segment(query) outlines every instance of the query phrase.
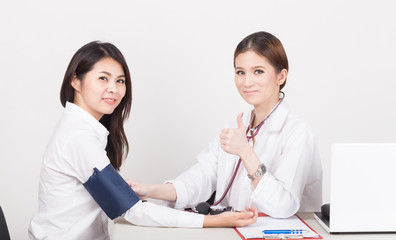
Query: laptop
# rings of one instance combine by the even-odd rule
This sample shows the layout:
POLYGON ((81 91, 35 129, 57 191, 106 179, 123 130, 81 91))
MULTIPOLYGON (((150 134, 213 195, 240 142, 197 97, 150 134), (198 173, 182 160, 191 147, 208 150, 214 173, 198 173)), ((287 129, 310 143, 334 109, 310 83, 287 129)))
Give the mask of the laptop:
POLYGON ((335 143, 332 147, 330 190, 330 218, 328 222, 323 217, 321 213, 314 213, 315 217, 322 226, 330 233, 352 233, 385 232, 396 232, 396 143, 335 143))

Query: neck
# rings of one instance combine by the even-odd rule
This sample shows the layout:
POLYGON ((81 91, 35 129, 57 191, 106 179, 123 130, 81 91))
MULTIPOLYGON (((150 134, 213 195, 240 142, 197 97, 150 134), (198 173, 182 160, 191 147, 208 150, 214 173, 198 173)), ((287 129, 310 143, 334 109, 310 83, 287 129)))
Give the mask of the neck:
POLYGON ((264 104, 254 106, 254 111, 255 115, 253 125, 255 127, 259 124, 267 117, 280 101, 279 97, 277 98, 271 99, 271 101, 269 101, 264 104))

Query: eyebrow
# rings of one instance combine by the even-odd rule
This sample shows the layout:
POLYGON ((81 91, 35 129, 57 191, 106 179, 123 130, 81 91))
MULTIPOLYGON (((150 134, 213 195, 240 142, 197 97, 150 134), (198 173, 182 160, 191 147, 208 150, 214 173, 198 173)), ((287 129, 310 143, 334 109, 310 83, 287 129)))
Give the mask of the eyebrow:
POLYGON ((264 68, 265 69, 267 67, 259 65, 257 66, 252 67, 255 68, 264 68))
MULTIPOLYGON (((250 68, 256 69, 254 68, 261 68, 266 69, 266 67, 258 65, 259 66, 254 66, 250 68)), ((235 69, 245 69, 241 67, 236 66, 238 67, 235 67, 235 69)))
MULTIPOLYGON (((104 71, 99 72, 102 73, 103 73, 107 75, 112 76, 112 74, 108 72, 104 71)), ((119 75, 118 78, 122 77, 126 78, 126 76, 124 75, 119 75)))

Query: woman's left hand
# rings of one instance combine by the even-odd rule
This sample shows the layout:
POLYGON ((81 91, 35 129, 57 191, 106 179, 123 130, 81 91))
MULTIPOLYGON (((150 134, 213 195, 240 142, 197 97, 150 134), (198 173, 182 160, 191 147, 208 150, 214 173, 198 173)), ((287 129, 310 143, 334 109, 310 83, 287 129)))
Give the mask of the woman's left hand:
POLYGON ((252 147, 248 143, 246 136, 246 128, 244 124, 243 125, 242 117, 243 113, 240 113, 237 118, 238 128, 227 128, 223 129, 220 135, 220 140, 221 148, 226 152, 232 154, 237 155, 241 157, 242 153, 252 147))
POLYGON ((216 215, 205 215, 203 227, 242 227, 256 222, 257 221, 258 213, 257 209, 254 207, 249 207, 251 208, 246 207, 246 211, 236 212, 224 212, 220 214, 216 215))
POLYGON ((135 193, 142 199, 146 199, 148 195, 149 191, 148 185, 137 182, 130 179, 127 179, 125 180, 135 193))

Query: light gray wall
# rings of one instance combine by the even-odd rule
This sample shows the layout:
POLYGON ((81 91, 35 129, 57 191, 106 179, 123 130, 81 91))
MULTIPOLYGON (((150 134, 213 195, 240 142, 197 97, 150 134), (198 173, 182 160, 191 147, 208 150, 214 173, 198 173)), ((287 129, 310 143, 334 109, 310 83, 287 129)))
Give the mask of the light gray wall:
POLYGON ((287 103, 312 126, 317 137, 323 164, 324 176, 324 200, 329 201, 330 146, 334 142, 394 142, 396 137, 395 82, 394 74, 396 46, 395 7, 393 1, 315 1, 208 1, 110 1, 74 1, 1 1, 0 6, 0 93, 1 113, 0 158, 0 203, 4 210, 13 239, 27 239, 27 229, 31 218, 37 211, 38 202, 37 197, 41 158, 51 134, 63 110, 59 102, 59 91, 64 72, 74 52, 85 43, 94 40, 110 41, 120 48, 129 63, 133 80, 133 105, 130 119, 125 126, 132 150, 122 170, 123 176, 150 183, 157 183, 173 178, 194 163, 194 158, 212 138, 216 138, 224 123, 236 118, 237 114, 250 108, 239 96, 234 86, 233 51, 239 41, 248 34, 261 30, 269 31, 281 39, 288 54, 290 65, 290 72, 285 90, 287 103))

